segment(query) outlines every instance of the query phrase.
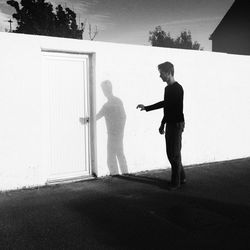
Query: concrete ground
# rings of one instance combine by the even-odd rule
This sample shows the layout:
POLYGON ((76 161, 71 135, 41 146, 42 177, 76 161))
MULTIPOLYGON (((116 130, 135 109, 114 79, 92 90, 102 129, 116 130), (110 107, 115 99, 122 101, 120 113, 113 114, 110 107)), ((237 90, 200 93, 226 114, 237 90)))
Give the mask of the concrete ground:
POLYGON ((170 177, 170 170, 164 170, 150 171, 127 176, 109 177, 81 182, 47 187, 37 189, 6 192, 0 194, 0 249, 37 249, 142 249, 192 249, 196 250, 209 249, 250 249, 250 158, 233 161, 195 166, 186 168, 187 182, 181 189, 174 191, 169 191, 165 184, 170 177))

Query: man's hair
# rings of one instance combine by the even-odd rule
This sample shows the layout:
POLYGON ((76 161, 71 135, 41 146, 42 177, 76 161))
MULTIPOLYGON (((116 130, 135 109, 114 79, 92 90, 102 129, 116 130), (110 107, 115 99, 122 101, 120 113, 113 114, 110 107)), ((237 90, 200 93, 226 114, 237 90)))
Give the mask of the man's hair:
POLYGON ((165 62, 161 64, 158 65, 158 69, 161 71, 165 72, 166 73, 171 73, 174 77, 174 65, 171 63, 167 61, 168 62, 165 62))

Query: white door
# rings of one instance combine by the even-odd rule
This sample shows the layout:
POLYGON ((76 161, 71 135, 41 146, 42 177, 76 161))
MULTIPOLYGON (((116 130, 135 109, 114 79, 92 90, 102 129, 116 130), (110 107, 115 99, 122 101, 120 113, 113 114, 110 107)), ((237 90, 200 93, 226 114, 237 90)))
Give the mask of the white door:
POLYGON ((47 149, 48 181, 57 181, 85 177, 90 174, 89 159, 89 129, 88 125, 82 125, 79 121, 79 117, 88 117, 88 56, 84 55, 78 55, 62 53, 44 52, 43 56, 44 78, 43 76, 44 112, 44 117, 47 122, 44 126, 47 127, 47 149))

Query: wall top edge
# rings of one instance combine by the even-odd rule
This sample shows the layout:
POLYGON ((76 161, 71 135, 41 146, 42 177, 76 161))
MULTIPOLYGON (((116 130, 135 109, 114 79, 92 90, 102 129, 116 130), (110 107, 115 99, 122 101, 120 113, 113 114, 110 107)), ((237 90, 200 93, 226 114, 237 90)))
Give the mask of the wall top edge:
POLYGON ((153 47, 149 45, 127 44, 123 43, 119 43, 99 41, 82 40, 66 38, 35 35, 14 33, 0 32, 0 38, 11 39, 11 38, 16 39, 25 40, 27 39, 32 42, 38 42, 42 51, 62 52, 68 53, 91 54, 95 53, 96 48, 101 47, 110 47, 125 48, 123 47, 134 49, 156 50, 159 51, 161 50, 165 52, 168 51, 171 53, 184 54, 208 55, 224 56, 250 58, 250 56, 246 55, 239 55, 223 53, 219 52, 205 51, 191 50, 170 48, 158 47, 153 47), (81 47, 84 45, 91 49, 87 51, 88 52, 84 51, 72 50, 68 49, 69 44, 77 47, 81 47), (57 44, 56 48, 54 44, 57 44), (65 44, 65 49, 63 48, 65 44))

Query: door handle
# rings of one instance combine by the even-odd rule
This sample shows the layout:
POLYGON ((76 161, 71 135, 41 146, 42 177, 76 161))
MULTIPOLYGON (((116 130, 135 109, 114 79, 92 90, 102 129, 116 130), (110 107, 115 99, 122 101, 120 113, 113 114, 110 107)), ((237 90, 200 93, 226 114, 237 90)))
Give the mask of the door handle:
POLYGON ((79 119, 80 123, 84 125, 88 123, 89 123, 90 120, 89 117, 80 117, 79 119))

